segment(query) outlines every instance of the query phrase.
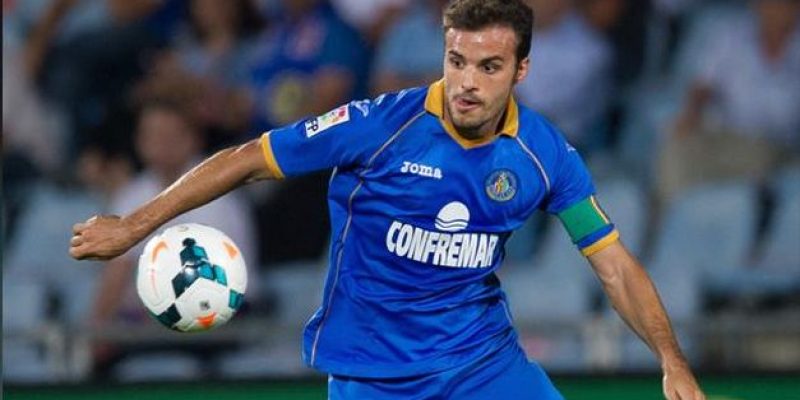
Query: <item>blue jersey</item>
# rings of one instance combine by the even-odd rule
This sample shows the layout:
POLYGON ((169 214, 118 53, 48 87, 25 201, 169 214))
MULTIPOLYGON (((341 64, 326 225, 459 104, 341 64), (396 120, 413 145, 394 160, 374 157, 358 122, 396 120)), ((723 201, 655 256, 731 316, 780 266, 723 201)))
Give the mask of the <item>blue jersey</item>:
MULTIPOLYGON (((426 88, 411 89, 345 105, 319 117, 307 119, 262 135, 262 147, 268 167, 280 178, 335 167, 328 191, 332 230, 330 261, 322 304, 305 327, 303 357, 310 366, 334 374, 377 378, 410 376, 439 371, 485 356, 517 340, 504 294, 495 273, 503 260, 505 240, 538 208, 554 214, 593 197, 592 179, 578 154, 545 118, 509 100, 500 134, 483 141, 469 141, 457 135, 454 128, 443 119, 444 90, 442 80, 426 88)), ((610 222, 576 240, 582 249, 596 249, 616 239, 616 232, 610 222)))

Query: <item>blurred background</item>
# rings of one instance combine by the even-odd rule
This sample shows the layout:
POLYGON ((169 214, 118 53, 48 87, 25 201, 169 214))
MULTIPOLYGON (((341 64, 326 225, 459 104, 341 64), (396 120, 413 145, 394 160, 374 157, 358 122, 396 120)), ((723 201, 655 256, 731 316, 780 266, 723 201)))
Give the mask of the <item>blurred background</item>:
MULTIPOLYGON (((251 184, 179 219, 212 225, 231 235, 246 255, 251 279, 243 311, 230 324, 214 332, 194 335, 172 333, 149 320, 135 293, 133 276, 140 247, 104 265, 70 260, 67 253, 72 224, 96 213, 126 213, 156 194, 202 158, 223 147, 257 137, 262 132, 345 103, 410 86, 424 86, 441 77, 443 47, 440 0, 3 0, 2 256, 3 264, 3 379, 6 384, 37 384, 317 378, 300 360, 301 329, 320 302, 329 232, 325 194, 329 171, 291 181, 251 184)), ((800 0, 528 0, 537 12, 529 77, 517 86, 517 99, 552 119, 588 161, 595 177, 600 200, 621 231, 623 241, 643 260, 661 293, 688 358, 701 374, 799 374, 800 362, 800 0)), ((658 372, 656 360, 611 310, 589 268, 555 219, 539 213, 510 241, 501 273, 526 352, 554 374, 630 374, 658 372)))

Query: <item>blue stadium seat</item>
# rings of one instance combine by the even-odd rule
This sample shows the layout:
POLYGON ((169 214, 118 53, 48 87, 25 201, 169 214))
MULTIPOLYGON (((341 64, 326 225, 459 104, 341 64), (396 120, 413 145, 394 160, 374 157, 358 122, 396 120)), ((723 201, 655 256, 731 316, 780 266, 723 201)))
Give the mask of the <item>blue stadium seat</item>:
MULTIPOLYGON (((685 275, 699 279, 703 287, 710 290, 726 290, 723 283, 729 275, 739 273, 747 264, 747 258, 753 248, 756 232, 758 195, 755 185, 747 181, 704 185, 688 191, 667 210, 658 236, 650 269, 657 284, 680 278, 670 277, 674 275, 685 275)), ((664 289, 663 298, 668 307, 677 306, 676 302, 689 301, 684 294, 673 296, 664 289)), ((690 314, 677 313, 676 318, 692 318, 690 314)))
POLYGON ((773 185, 780 201, 784 201, 785 197, 797 196, 800 192, 800 164, 795 164, 784 168, 784 169, 777 174, 773 185))
POLYGON ((800 235, 800 166, 795 166, 787 169, 778 174, 773 185, 775 190, 776 204, 769 228, 764 237, 762 251, 753 268, 746 274, 741 274, 739 287, 744 291, 743 295, 760 295, 765 294, 774 295, 789 294, 800 289, 800 246, 798 246, 800 235))
POLYGON ((72 190, 58 188, 52 185, 39 185, 33 192, 26 212, 20 219, 19 231, 8 248, 7 257, 4 261, 5 273, 13 273, 41 283, 46 289, 44 296, 54 296, 59 307, 59 313, 54 317, 61 322, 76 326, 85 321, 95 295, 95 287, 99 273, 99 263, 85 261, 79 262, 69 258, 67 252, 71 235, 71 229, 75 221, 85 219, 102 209, 102 205, 88 193, 72 190))
POLYGON ((46 321, 46 310, 47 304, 46 288, 39 282, 28 280, 12 274, 5 273, 3 277, 3 308, 2 312, 3 330, 3 380, 7 382, 26 383, 51 381, 55 379, 52 369, 46 359, 45 354, 41 351, 42 343, 38 343, 31 340, 36 332, 43 328, 46 321))
POLYGON ((765 239, 766 244, 763 255, 758 264, 762 268, 773 269, 777 272, 793 273, 795 279, 800 273, 800 246, 798 246, 798 238, 800 238, 800 166, 792 166, 779 174, 774 185, 776 190, 776 210, 772 219, 772 228, 768 233, 765 239))
POLYGON ((319 262, 294 262, 273 266, 262 274, 262 286, 265 292, 275 296, 277 300, 276 319, 280 324, 303 326, 321 304, 323 287, 326 270, 319 262), (298 293, 303 294, 298 297, 298 293))
MULTIPOLYGON (((584 354, 579 328, 580 324, 589 317, 591 295, 583 279, 573 277, 582 273, 588 274, 586 266, 563 266, 563 272, 553 269, 540 269, 533 265, 517 265, 502 271, 501 281, 508 296, 508 305, 520 335, 520 339, 528 354, 550 370, 575 370, 584 367, 584 354), (567 330, 552 330, 553 326, 567 325, 567 330)), ((569 249, 576 254, 577 250, 569 249)), ((566 244, 571 247, 571 243, 566 244)))
MULTIPOLYGON (((667 310, 676 328, 676 333, 689 360, 697 359, 700 351, 691 330, 691 324, 701 315, 704 290, 708 288, 723 290, 729 277, 738 273, 744 268, 755 237, 756 228, 757 190, 750 182, 740 181, 700 186, 687 191, 672 204, 665 214, 656 238, 652 260, 646 265, 667 310)), ((626 333, 622 339, 622 366, 627 369, 658 368, 651 351, 632 333, 626 333)))
POLYGON ((665 136, 666 127, 670 126, 679 109, 683 93, 672 86, 668 80, 658 79, 651 79, 643 82, 635 86, 623 99, 624 117, 619 134, 619 155, 624 164, 628 166, 626 172, 641 182, 651 182, 655 173, 654 169, 660 143, 665 136))

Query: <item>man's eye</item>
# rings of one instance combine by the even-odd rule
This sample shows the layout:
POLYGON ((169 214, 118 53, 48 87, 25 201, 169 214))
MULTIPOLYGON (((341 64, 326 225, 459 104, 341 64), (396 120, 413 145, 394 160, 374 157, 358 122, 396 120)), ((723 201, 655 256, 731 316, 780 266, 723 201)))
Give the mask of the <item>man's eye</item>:
POLYGON ((496 65, 492 64, 486 64, 488 65, 484 65, 483 68, 484 72, 489 73, 493 73, 495 72, 500 68, 496 65))
POLYGON ((463 66, 463 62, 461 60, 453 58, 451 58, 450 61, 451 65, 456 66, 454 67, 460 68, 463 66))

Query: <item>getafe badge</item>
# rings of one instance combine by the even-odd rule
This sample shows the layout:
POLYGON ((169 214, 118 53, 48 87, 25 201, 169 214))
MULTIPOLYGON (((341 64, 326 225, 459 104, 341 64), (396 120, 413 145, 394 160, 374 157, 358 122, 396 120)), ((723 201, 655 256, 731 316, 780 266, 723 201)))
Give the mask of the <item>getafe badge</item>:
POLYGON ((500 202, 504 202, 512 199, 515 195, 518 188, 518 184, 516 176, 512 171, 505 169, 500 169, 492 172, 487 178, 485 182, 485 189, 488 196, 493 200, 500 202))

